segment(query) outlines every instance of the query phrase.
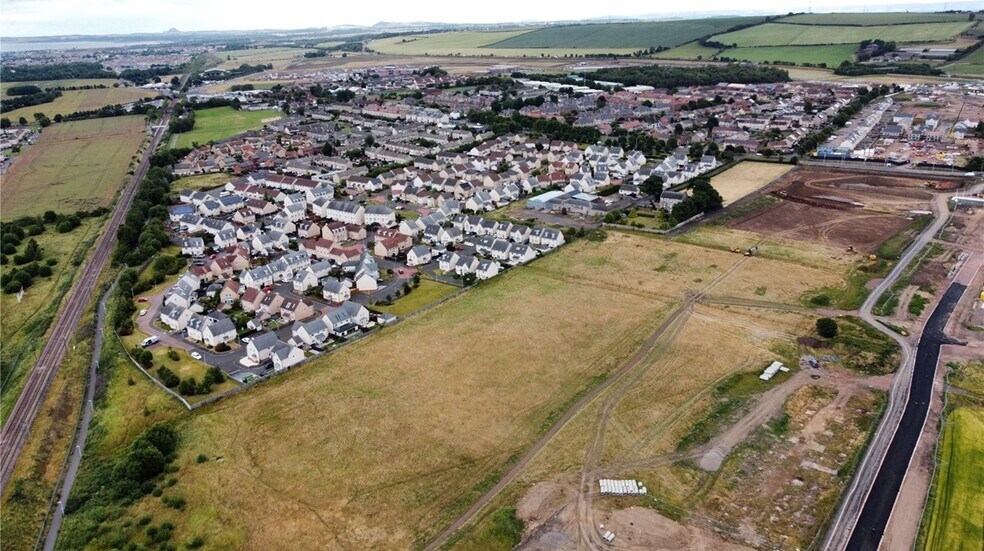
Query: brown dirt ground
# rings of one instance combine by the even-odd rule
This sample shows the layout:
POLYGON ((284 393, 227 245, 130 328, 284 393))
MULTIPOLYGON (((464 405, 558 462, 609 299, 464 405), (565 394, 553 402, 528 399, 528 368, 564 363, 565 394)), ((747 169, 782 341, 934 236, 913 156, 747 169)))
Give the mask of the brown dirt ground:
POLYGON ((770 187, 776 191, 786 191, 785 199, 765 209, 757 211, 732 223, 731 227, 770 235, 779 233, 789 238, 844 247, 851 245, 864 252, 874 251, 884 240, 906 227, 911 217, 909 211, 927 209, 931 194, 923 188, 925 180, 804 167, 800 167, 784 175, 770 187))

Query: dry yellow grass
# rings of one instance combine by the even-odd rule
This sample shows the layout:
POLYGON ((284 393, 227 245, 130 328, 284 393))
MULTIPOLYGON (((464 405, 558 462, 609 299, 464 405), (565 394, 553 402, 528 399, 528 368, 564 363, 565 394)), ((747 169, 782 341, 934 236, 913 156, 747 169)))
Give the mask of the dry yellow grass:
MULTIPOLYGON (((169 510, 156 498, 144 498, 129 511, 128 518, 150 513, 156 522, 174 522, 176 540, 202 535, 210 547, 260 549, 300 544, 313 548, 352 549, 404 549, 425 543, 483 493, 551 424, 580 392, 623 364, 687 291, 706 289, 711 281, 721 278, 714 290, 762 299, 751 283, 768 277, 777 301, 800 295, 806 287, 836 280, 837 274, 763 258, 748 259, 724 251, 614 231, 603 243, 579 241, 527 267, 511 271, 439 307, 235 397, 197 411, 182 422, 178 482, 168 493, 188 500, 185 511, 169 510), (780 268, 794 275, 776 279, 780 268), (211 460, 198 464, 197 455, 204 454, 211 460)), ((678 409, 725 374, 748 367, 793 326, 780 315, 699 306, 665 354, 653 354, 640 390, 632 392, 618 415, 616 431, 644 431, 656 415, 678 409), (727 360, 682 371, 677 365, 724 342, 734 343, 735 353, 727 360), (679 369, 679 379, 665 376, 679 369)), ((583 457, 584 431, 593 429, 595 416, 581 413, 563 431, 559 450, 576 450, 574 455, 544 451, 545 457, 570 469, 583 457)), ((535 459, 536 471, 561 468, 535 459)))
MULTIPOLYGON (((532 442, 552 416, 597 375, 615 369, 666 312, 664 302, 584 284, 560 284, 531 270, 519 269, 438 308, 236 398, 228 400, 197 414, 184 430, 179 481, 173 492, 189 499, 186 513, 163 509, 155 499, 142 502, 136 512, 153 511, 155 519, 171 519, 188 534, 211 533, 211 545, 261 549, 302 541, 315 548, 406 548, 433 535, 478 495, 474 488, 532 442), (193 462, 199 452, 224 459, 200 465, 193 462)), ((595 246, 585 243, 571 246, 571 251, 595 246)))
POLYGON ((711 180, 711 184, 723 197, 725 207, 763 187, 792 169, 793 165, 774 163, 748 162, 742 162, 715 176, 711 180))

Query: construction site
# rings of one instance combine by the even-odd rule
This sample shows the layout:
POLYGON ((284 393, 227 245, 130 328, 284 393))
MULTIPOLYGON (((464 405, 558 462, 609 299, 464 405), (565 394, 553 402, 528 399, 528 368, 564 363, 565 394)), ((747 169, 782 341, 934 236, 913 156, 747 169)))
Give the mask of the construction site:
POLYGON ((947 180, 929 181, 924 178, 910 178, 880 174, 801 166, 771 184, 768 191, 776 200, 768 205, 730 223, 732 228, 844 248, 847 252, 872 253, 887 239, 910 225, 913 219, 923 214, 928 214, 934 190, 953 187, 947 180))

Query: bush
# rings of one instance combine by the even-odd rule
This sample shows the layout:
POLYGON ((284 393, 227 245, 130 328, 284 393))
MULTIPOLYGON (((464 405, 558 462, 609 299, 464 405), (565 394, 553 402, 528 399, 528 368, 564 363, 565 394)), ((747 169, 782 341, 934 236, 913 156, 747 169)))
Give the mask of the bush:
POLYGON ((38 267, 38 275, 42 277, 49 277, 53 274, 51 267, 47 265, 43 265, 38 267))
POLYGON ((196 458, 196 462, 200 464, 206 462, 208 459, 206 455, 204 454, 199 454, 196 458))
POLYGON ((167 507, 179 510, 184 510, 186 505, 186 501, 184 498, 175 496, 164 496, 162 499, 163 504, 167 507))
POLYGON ((219 344, 215 346, 215 351, 218 352, 226 352, 230 350, 230 346, 226 343, 219 343, 219 344))
POLYGON ((838 332, 838 326, 836 321, 831 318, 819 318, 816 323, 816 329, 819 335, 824 338, 831 339, 837 336, 838 332))
POLYGON ((823 294, 812 297, 810 300, 811 303, 818 306, 828 306, 831 304, 831 300, 829 296, 824 294, 823 294))
POLYGON ((198 549, 204 546, 204 539, 200 536, 196 536, 196 537, 188 541, 185 545, 186 548, 191 549, 198 549))
POLYGON ((224 375, 221 369, 215 366, 211 366, 207 371, 204 377, 204 382, 210 384, 221 384, 224 379, 224 375))
POLYGON ((176 352, 173 348, 169 348, 167 354, 168 358, 172 360, 173 361, 179 361, 180 357, 177 351, 176 352))
POLYGON ((164 366, 160 366, 157 370, 158 379, 168 388, 174 388, 180 384, 180 378, 168 368, 164 366))
POLYGON ((198 393, 198 384, 194 377, 190 377, 182 380, 178 386, 178 390, 181 394, 186 396, 190 396, 194 395, 198 393))

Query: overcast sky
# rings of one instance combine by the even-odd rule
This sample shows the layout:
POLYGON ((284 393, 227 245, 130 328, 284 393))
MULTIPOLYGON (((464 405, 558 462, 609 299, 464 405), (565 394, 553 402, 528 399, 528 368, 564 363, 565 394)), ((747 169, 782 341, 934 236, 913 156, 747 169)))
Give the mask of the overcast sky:
MULTIPOLYGON (((685 2, 650 0, 539 2, 524 0, 507 0, 464 2, 457 0, 377 0, 366 2, 322 0, 292 0, 281 3, 261 0, 0 0, 0 37, 65 35, 70 34, 120 34, 142 32, 161 32, 173 27, 183 31, 203 30, 289 29, 331 26, 345 24, 370 25, 380 21, 402 22, 417 21, 460 23, 483 23, 585 19, 601 17, 627 17, 671 14, 675 16, 694 17, 736 9, 767 12, 780 11, 898 11, 902 6, 891 0, 793 0, 781 3, 774 0, 748 0, 741 2, 714 0, 689 0, 685 2), (689 11, 680 12, 682 6, 689 11)), ((913 10, 969 8, 974 2, 935 2, 929 0, 913 10)))

